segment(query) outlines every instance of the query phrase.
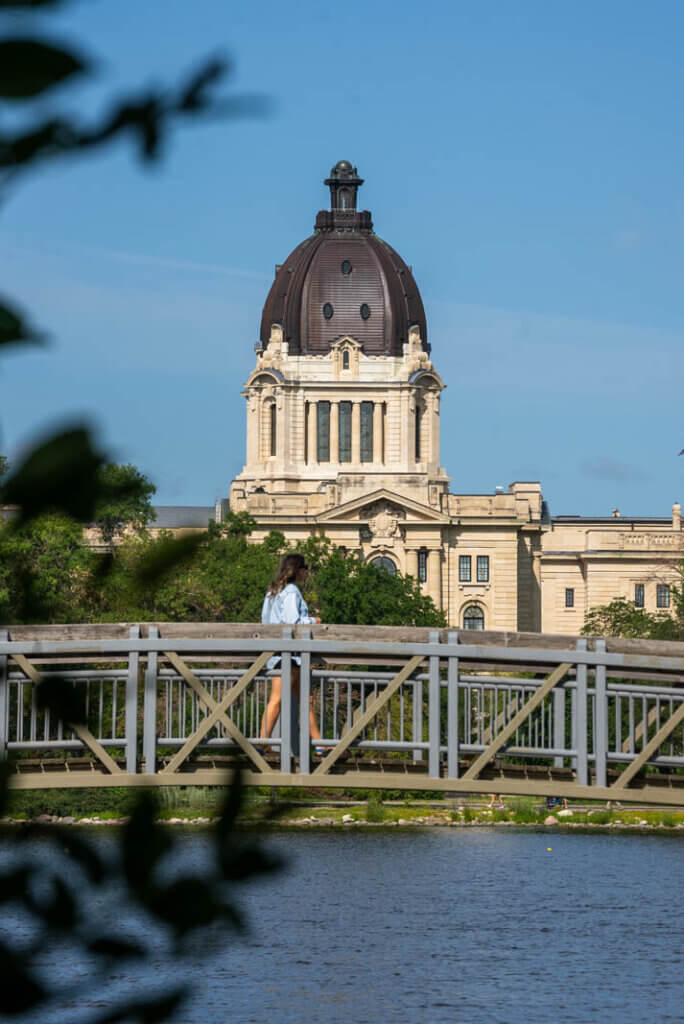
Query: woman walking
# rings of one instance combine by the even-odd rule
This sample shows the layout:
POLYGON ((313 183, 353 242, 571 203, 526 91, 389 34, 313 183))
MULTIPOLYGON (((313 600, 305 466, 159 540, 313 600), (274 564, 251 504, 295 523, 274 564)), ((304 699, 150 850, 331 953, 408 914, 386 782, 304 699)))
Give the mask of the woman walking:
MULTIPOLYGON (((289 554, 282 558, 279 568, 266 593, 262 609, 262 624, 311 624, 320 623, 320 618, 308 615, 308 608, 299 588, 304 584, 309 571, 304 557, 299 554, 289 554)), ((271 694, 261 722, 260 738, 269 738, 280 713, 281 703, 282 677, 276 675, 272 680, 271 694)), ((300 684, 300 658, 293 655, 291 673, 292 692, 299 700, 300 684)), ((320 740, 320 732, 313 713, 312 699, 310 695, 309 717, 310 733, 312 740, 320 740)), ((268 663, 268 669, 280 666, 281 658, 274 656, 268 663)), ((317 747, 315 752, 323 756, 326 752, 325 748, 317 747)))

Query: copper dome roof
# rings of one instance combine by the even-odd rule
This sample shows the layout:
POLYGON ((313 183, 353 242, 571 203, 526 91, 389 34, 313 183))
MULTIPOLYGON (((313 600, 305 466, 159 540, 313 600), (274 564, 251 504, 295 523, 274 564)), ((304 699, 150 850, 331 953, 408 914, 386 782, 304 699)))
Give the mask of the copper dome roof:
POLYGON ((318 212, 314 234, 301 243, 276 270, 276 275, 263 310, 260 335, 263 346, 268 344, 272 324, 281 324, 291 354, 326 354, 336 339, 349 334, 358 341, 367 355, 402 355, 402 346, 408 339, 409 326, 418 325, 424 348, 429 352, 425 314, 419 291, 410 269, 388 244, 374 234, 370 212, 356 210, 356 194, 363 181, 349 161, 339 161, 326 181, 331 190, 331 210, 318 212))

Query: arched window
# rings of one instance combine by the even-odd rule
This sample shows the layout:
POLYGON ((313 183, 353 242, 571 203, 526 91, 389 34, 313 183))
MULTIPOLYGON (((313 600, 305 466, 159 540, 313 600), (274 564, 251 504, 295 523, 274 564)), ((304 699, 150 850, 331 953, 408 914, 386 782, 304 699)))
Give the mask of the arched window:
POLYGON ((270 455, 275 457, 276 453, 277 431, 277 418, 276 405, 275 402, 270 404, 270 421, 269 425, 270 431, 270 455))
POLYGON ((327 302, 323 305, 323 309, 322 309, 324 317, 328 320, 332 319, 334 313, 334 309, 331 303, 327 302))
POLYGON ((349 370, 350 366, 350 357, 349 350, 345 349, 342 354, 342 370, 349 370))
POLYGON ((344 275, 349 275, 352 271, 352 265, 350 260, 346 259, 341 262, 341 270, 344 275))
POLYGON ((366 320, 370 318, 371 312, 369 305, 367 303, 363 303, 360 307, 360 314, 363 320, 366 320))
POLYGON ((381 556, 372 559, 370 564, 380 570, 384 570, 394 577, 397 573, 397 568, 395 563, 389 558, 385 556, 381 556))
POLYGON ((476 605, 470 605, 465 608, 463 615, 463 629, 484 630, 484 613, 480 607, 476 605))

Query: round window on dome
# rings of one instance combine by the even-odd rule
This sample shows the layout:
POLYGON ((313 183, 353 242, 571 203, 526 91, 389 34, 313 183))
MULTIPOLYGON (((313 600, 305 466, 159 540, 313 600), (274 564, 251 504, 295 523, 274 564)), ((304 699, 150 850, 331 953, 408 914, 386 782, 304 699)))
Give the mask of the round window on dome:
POLYGON ((334 313, 334 309, 331 303, 327 302, 323 305, 323 313, 324 317, 328 320, 332 319, 334 313))
POLYGON ((345 259, 341 264, 341 270, 344 275, 348 275, 351 274, 353 268, 350 260, 345 259))
POLYGON ((360 313, 361 317, 365 320, 369 319, 371 312, 369 305, 364 302, 360 307, 360 313))

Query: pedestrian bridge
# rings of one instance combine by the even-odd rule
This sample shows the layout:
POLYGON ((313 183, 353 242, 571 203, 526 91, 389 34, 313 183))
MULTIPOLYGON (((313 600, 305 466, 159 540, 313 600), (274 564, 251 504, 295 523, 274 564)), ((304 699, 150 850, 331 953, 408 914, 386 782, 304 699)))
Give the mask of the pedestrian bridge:
POLYGON ((235 624, 164 624, 15 627, 0 632, 0 756, 11 761, 11 786, 23 789, 105 786, 225 785, 227 770, 241 767, 246 785, 409 790, 555 796, 684 806, 684 643, 469 631, 433 631, 419 628, 328 626, 290 627, 235 624), (87 723, 74 726, 55 718, 37 699, 38 683, 58 685, 57 679, 67 679, 86 703, 87 723), (282 710, 278 731, 268 742, 257 740, 274 673, 282 676, 282 710), (312 750, 307 710, 310 695, 321 736, 319 755, 312 750), (294 659, 301 660, 301 701, 296 700, 291 687, 294 659), (266 662, 274 654, 281 657, 281 668, 269 673, 266 662))

